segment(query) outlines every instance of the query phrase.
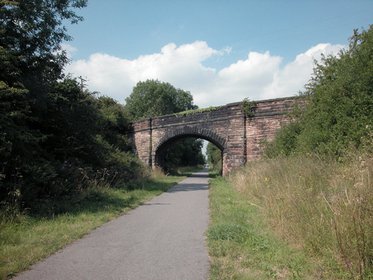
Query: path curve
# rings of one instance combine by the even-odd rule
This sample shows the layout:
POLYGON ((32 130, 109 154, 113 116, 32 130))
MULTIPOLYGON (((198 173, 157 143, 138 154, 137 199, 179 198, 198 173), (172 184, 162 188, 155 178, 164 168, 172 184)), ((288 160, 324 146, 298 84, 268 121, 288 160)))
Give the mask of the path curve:
POLYGON ((205 236, 208 224, 208 177, 206 172, 199 172, 184 180, 166 192, 124 215, 106 224, 43 261, 31 267, 29 271, 22 273, 14 279, 19 280, 27 279, 31 280, 90 279, 161 280, 174 279, 183 280, 204 280, 208 279, 209 264, 205 236))

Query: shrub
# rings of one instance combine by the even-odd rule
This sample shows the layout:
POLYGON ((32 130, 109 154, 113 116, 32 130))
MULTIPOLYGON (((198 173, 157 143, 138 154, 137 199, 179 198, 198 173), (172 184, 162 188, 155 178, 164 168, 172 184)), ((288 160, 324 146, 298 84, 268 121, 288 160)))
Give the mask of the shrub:
POLYGON ((307 100, 306 110, 297 115, 294 122, 280 131, 273 143, 269 145, 267 155, 272 156, 282 155, 312 153, 340 157, 346 154, 351 148, 368 150, 373 151, 371 142, 367 145, 373 134, 373 77, 372 73, 373 65, 373 25, 367 30, 360 33, 355 31, 350 41, 350 45, 348 49, 340 52, 338 56, 323 57, 321 61, 316 64, 312 78, 306 86, 306 91, 302 94, 307 100))

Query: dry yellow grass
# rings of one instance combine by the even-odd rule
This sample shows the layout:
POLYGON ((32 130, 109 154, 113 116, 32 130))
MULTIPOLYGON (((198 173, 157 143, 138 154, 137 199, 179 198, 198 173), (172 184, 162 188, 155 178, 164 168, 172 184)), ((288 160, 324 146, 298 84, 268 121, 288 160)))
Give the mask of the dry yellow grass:
POLYGON ((373 182, 372 178, 373 170, 373 160, 371 156, 357 157, 351 157, 348 163, 338 163, 334 161, 327 161, 314 157, 282 158, 261 161, 249 164, 243 169, 230 177, 231 184, 253 205, 257 207, 277 234, 297 248, 302 248, 319 263, 321 274, 325 279, 368 279, 372 277, 373 235, 373 182))

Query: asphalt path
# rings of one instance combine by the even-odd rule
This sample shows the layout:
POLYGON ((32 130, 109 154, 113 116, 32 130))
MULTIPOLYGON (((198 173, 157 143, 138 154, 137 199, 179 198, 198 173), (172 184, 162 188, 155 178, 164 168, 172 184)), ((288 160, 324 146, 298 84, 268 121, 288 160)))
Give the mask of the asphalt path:
POLYGON ((14 278, 18 280, 29 279, 41 280, 90 279, 163 280, 179 280, 183 279, 198 280, 208 280, 209 264, 205 238, 205 234, 208 224, 208 176, 206 172, 199 172, 186 179, 166 192, 137 208, 95 230, 83 238, 75 242, 43 261, 33 266, 27 271, 14 278))

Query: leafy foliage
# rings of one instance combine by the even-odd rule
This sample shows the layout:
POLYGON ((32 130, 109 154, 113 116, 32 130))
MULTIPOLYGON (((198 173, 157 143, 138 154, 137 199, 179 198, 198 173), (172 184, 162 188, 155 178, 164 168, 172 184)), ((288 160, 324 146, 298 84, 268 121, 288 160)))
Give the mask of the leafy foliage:
MULTIPOLYGON (((15 111, 6 111, 10 117, 4 118, 7 114, 2 114, 1 125, 2 129, 1 148, 2 161, 0 182, 2 183, 2 200, 13 199, 12 194, 19 194, 19 203, 29 207, 31 203, 41 199, 53 199, 85 188, 89 185, 98 181, 114 185, 141 176, 143 171, 141 165, 131 152, 131 146, 124 134, 128 129, 128 124, 123 107, 110 98, 104 97, 97 98, 88 92, 81 90, 76 80, 67 79, 55 84, 53 90, 47 94, 47 109, 43 114, 43 119, 34 120, 33 124, 38 123, 37 134, 20 113, 18 117, 24 122, 19 122, 15 111)), ((6 104, 2 98, 2 109, 6 104)), ((1 98, 7 97, 3 93, 1 98)))
POLYGON ((126 108, 132 120, 140 120, 138 119, 163 115, 180 112, 193 109, 197 109, 197 106, 193 104, 193 97, 189 92, 179 89, 177 89, 170 84, 154 80, 149 80, 137 83, 130 96, 126 98, 126 108))
POLYGON ((49 1, 45 0, 37 1, 12 1, 0 0, 0 28, 1 32, 0 45, 7 54, 15 58, 12 68, 16 67, 23 73, 19 77, 26 87, 42 87, 60 77, 62 69, 67 60, 66 55, 61 49, 61 43, 65 40, 67 41, 71 39, 67 32, 63 22, 69 21, 74 24, 83 19, 77 15, 73 9, 85 7, 87 0, 79 0, 49 1))
POLYGON ((267 154, 271 156, 282 154, 287 155, 297 153, 310 153, 315 152, 322 155, 342 156, 350 149, 368 149, 372 152, 373 118, 373 25, 366 31, 359 32, 355 30, 350 42, 349 48, 340 52, 339 56, 325 56, 315 67, 313 76, 303 94, 308 103, 306 109, 297 116, 295 122, 281 130, 273 143, 268 146, 267 154))
POLYGON ((85 7, 86 0, 73 0, 55 1, 41 0, 39 1, 0 1, 0 159, 0 207, 4 208, 35 209, 39 208, 44 200, 55 201, 63 196, 69 196, 90 186, 103 184, 113 186, 143 175, 144 170, 131 151, 131 142, 124 136, 128 129, 128 118, 122 105, 107 97, 98 97, 83 89, 76 80, 62 75, 62 70, 67 60, 65 53, 61 49, 62 40, 69 40, 64 23, 68 21, 75 23, 82 19, 74 13, 74 9, 85 7))
POLYGON ((220 149, 218 147, 211 143, 208 143, 207 148, 207 161, 211 170, 221 173, 222 169, 222 153, 220 149))
POLYGON ((247 98, 245 98, 242 102, 242 110, 245 115, 250 118, 254 116, 255 115, 256 103, 252 101, 251 101, 247 98))

